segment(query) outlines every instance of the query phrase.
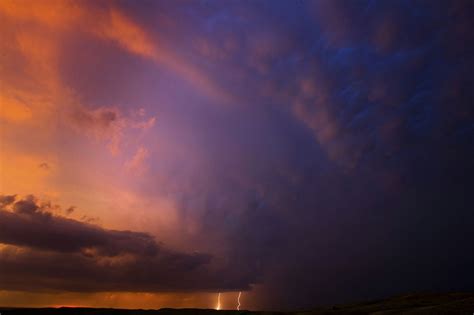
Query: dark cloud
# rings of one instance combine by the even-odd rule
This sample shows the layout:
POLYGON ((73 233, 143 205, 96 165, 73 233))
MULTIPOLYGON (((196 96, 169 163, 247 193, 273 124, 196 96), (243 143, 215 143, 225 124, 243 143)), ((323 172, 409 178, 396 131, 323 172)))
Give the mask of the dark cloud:
MULTIPOLYGON (((3 249, 0 264, 4 286, 12 289, 127 290, 208 290, 247 289, 251 283, 263 283, 256 295, 254 307, 279 309, 311 307, 320 304, 378 297, 410 291, 474 290, 473 192, 474 164, 473 1, 322 1, 242 1, 164 2, 142 3, 127 1, 118 4, 132 20, 149 29, 150 37, 157 38, 236 98, 233 105, 216 103, 194 93, 167 70, 150 71, 145 59, 121 52, 111 57, 105 46, 98 50, 93 41, 84 46, 85 39, 66 45, 91 60, 86 64, 71 61, 67 81, 74 86, 85 86, 80 99, 102 99, 107 104, 145 104, 146 110, 162 116, 154 137, 148 138, 150 166, 140 184, 140 194, 153 197, 162 196, 171 199, 178 209, 176 233, 190 244, 200 244, 214 255, 174 253, 144 233, 111 230, 50 214, 32 196, 15 202, 15 196, 3 196, 0 229, 0 241, 17 246, 3 249), (91 80, 91 72, 100 79, 91 80)), ((107 107, 93 109, 78 107, 68 117, 77 129, 87 130, 98 138, 112 138, 123 129, 125 111, 107 107)))
MULTIPOLYGON (((473 54, 472 35, 472 2, 414 1, 329 1, 270 2, 258 1, 244 5, 228 4, 222 5, 212 1, 183 9, 177 5, 169 14, 193 21, 182 26, 188 37, 204 38, 191 48, 177 38, 174 43, 194 52, 220 83, 242 97, 240 107, 225 113, 208 112, 205 102, 195 101, 201 108, 192 112, 177 110, 176 117, 183 117, 178 141, 187 147, 200 147, 193 159, 179 159, 169 162, 169 174, 158 173, 168 181, 156 183, 151 177, 145 190, 163 192, 177 200, 183 219, 199 222, 198 239, 210 244, 228 258, 231 265, 257 273, 265 286, 255 305, 268 308, 310 307, 316 304, 368 298, 417 290, 457 290, 474 288, 474 275, 469 266, 474 258, 466 243, 474 242, 474 235, 467 222, 472 222, 472 179, 474 172, 472 85, 473 54), (230 39, 238 44, 224 46, 230 39)), ((160 154, 160 165, 167 162, 165 154, 160 154)))
POLYGON ((0 195, 0 206, 2 207, 7 206, 11 204, 15 201, 16 197, 16 195, 0 195))
POLYGON ((67 215, 72 214, 76 209, 76 207, 75 206, 71 206, 65 210, 67 215))
POLYGON ((0 211, 0 243, 10 245, 3 247, 0 261, 1 277, 1 288, 11 290, 117 291, 187 291, 219 289, 235 289, 248 287, 251 278, 241 272, 230 272, 224 268, 211 264, 211 256, 203 253, 183 253, 170 249, 159 243, 150 234, 128 231, 111 230, 87 223, 62 217, 46 211, 50 208, 31 195, 13 202, 14 196, 1 196, 2 204, 0 211))
POLYGON ((42 291, 60 290, 89 292, 112 291, 162 292, 167 291, 188 291, 207 290, 222 286, 218 279, 209 277, 206 270, 202 266, 208 265, 210 256, 202 254, 183 254, 170 251, 163 251, 150 257, 138 256, 118 256, 112 257, 95 255, 91 256, 71 252, 65 253, 40 251, 36 249, 26 249, 8 246, 3 248, 0 263, 2 270, 1 281, 1 288, 7 290, 42 291))
MULTIPOLYGON (((99 255, 114 256, 121 254, 154 255, 160 250, 159 244, 149 234, 127 231, 107 230, 95 225, 58 216, 48 212, 46 207, 39 202, 31 195, 10 204, 13 211, 8 211, 4 208, 0 209, 1 224, 0 242, 20 246, 26 246, 39 249, 68 252, 96 251, 99 255)), ((3 200, 12 196, 2 196, 3 200)))

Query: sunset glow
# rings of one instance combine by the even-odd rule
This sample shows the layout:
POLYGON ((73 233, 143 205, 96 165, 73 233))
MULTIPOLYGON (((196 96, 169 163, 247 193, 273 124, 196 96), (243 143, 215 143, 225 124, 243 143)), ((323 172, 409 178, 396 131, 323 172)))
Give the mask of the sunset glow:
POLYGON ((0 0, 0 306, 77 306, 156 309, 161 307, 254 310, 308 309, 317 305, 365 300, 404 292, 473 290, 473 233, 474 117, 472 73, 474 69, 472 1, 379 1, 323 0, 187 1, 0 0))

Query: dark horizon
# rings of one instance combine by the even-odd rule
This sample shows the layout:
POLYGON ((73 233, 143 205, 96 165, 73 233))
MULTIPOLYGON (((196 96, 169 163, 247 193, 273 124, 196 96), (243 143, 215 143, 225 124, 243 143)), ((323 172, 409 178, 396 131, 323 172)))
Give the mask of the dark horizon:
POLYGON ((135 308, 189 307, 218 308, 237 308, 239 295, 242 309, 290 310, 381 298, 412 292, 474 292, 474 79, 474 1, 335 0, 175 1, 52 1, 17 0, 0 3, 0 304, 29 307, 72 306, 135 308))
POLYGON ((96 314, 105 315, 155 315, 240 315, 244 314, 251 315, 300 315, 304 314, 309 315, 364 314, 465 314, 471 313, 474 308, 474 293, 452 293, 442 294, 412 294, 400 296, 396 296, 380 300, 362 301, 358 303, 343 304, 314 308, 311 310, 304 310, 289 312, 285 312, 234 310, 223 310, 196 308, 181 308, 175 309, 171 308, 153 309, 132 309, 64 307, 50 308, 10 308, 0 307, 2 313, 14 315, 17 314, 26 315, 30 314, 39 315, 66 315, 71 314, 78 315, 82 314, 92 315, 96 314))

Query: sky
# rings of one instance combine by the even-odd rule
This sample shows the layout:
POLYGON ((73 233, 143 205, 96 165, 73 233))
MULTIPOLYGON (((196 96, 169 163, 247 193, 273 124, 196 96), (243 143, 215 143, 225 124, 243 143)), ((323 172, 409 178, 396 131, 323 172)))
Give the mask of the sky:
POLYGON ((240 291, 242 309, 303 309, 321 305, 371 299, 410 292, 474 290, 474 181, 474 56, 474 1, 341 0, 135 1, 2 0, 0 10, 0 306, 83 306, 137 308, 184 307, 215 307, 220 291, 222 308, 235 309, 240 291))

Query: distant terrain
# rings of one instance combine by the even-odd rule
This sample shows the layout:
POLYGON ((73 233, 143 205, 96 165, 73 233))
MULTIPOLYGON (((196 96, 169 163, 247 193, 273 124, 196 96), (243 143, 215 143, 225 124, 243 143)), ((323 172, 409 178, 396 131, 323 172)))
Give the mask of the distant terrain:
POLYGON ((334 314, 467 314, 471 315, 474 314, 474 293, 449 293, 445 294, 415 294, 403 295, 381 300, 324 307, 312 310, 289 312, 264 312, 225 310, 220 311, 209 309, 178 309, 140 310, 113 309, 101 308, 18 308, 0 307, 1 315, 18 314, 27 315, 31 314, 40 315, 73 315, 94 315, 98 314, 111 315, 140 315, 144 314, 151 315, 229 315, 247 314, 250 315, 254 314, 263 315, 311 315, 334 314))

